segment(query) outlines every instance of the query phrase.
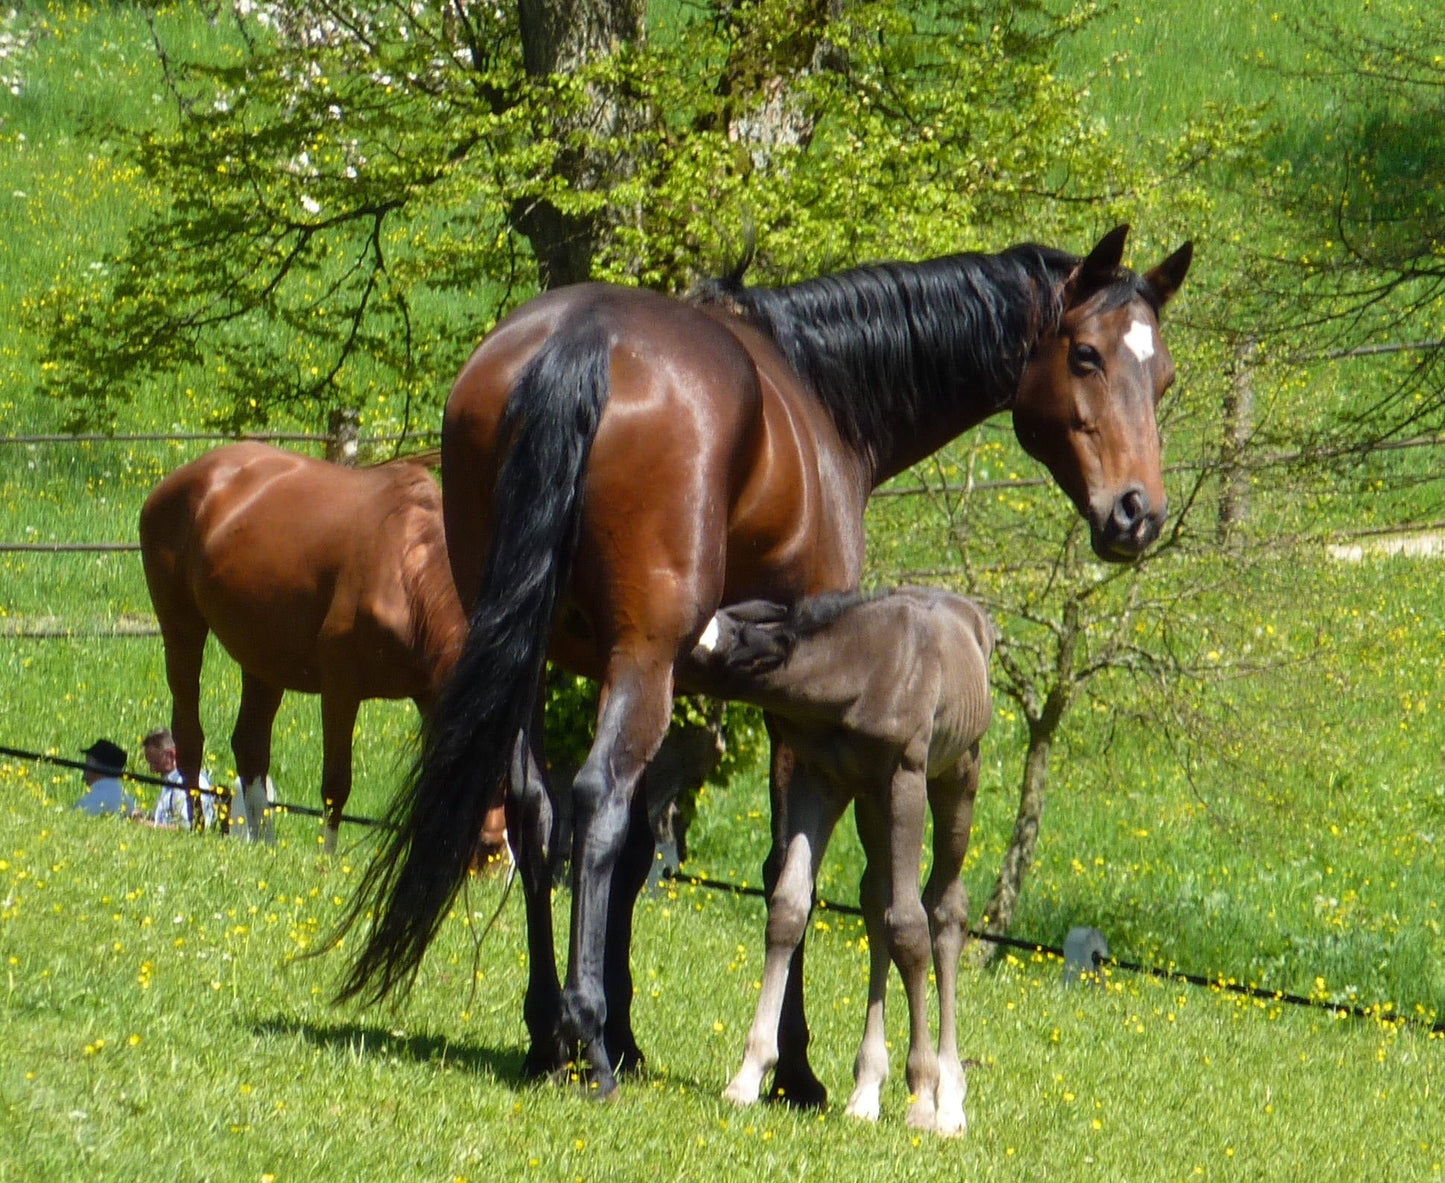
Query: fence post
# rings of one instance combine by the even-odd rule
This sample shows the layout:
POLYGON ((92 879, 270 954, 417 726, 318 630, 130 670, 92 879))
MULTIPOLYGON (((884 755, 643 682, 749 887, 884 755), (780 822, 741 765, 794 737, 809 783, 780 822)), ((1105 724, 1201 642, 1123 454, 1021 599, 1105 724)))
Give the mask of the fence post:
POLYGON ((1257 342, 1251 335, 1236 343, 1231 384, 1224 401, 1224 437, 1222 449, 1223 480, 1219 502, 1217 536, 1220 542, 1227 545, 1232 541, 1237 527, 1247 520, 1249 513, 1249 493, 1248 470, 1243 458, 1253 430, 1254 390, 1253 386, 1254 364, 1257 342))
POLYGON ((333 408, 328 417, 328 440, 325 451, 325 457, 328 461, 349 467, 355 467, 358 458, 359 410, 352 408, 333 408))

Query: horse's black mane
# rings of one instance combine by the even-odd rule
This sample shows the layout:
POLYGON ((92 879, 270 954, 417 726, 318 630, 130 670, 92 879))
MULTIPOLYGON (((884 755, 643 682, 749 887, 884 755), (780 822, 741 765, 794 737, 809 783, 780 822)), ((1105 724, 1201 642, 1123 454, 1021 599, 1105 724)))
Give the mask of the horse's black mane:
MULTIPOLYGON (((738 267, 729 276, 704 282, 692 295, 698 303, 727 303, 767 333, 828 409, 846 443, 877 458, 893 454, 893 441, 907 438, 923 413, 965 398, 979 400, 978 417, 1006 408, 1016 391, 1027 358, 1039 336, 1056 325, 1061 314, 1061 282, 1080 260, 1064 251, 1026 243, 996 254, 964 253, 921 262, 872 264, 778 288, 744 287, 738 267)), ((1142 279, 1121 268, 1110 302, 1146 295, 1142 279)))

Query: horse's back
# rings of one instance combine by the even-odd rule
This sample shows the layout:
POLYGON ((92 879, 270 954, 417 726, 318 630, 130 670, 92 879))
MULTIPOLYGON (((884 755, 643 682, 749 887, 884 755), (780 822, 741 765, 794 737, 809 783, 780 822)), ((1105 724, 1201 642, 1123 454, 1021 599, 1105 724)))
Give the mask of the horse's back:
POLYGON ((992 721, 992 698, 989 668, 995 637, 994 624, 985 609, 971 598, 937 588, 907 587, 896 590, 888 599, 906 601, 918 615, 915 632, 920 646, 927 649, 929 663, 937 669, 938 686, 930 754, 930 766, 950 766, 982 737, 992 721))
POLYGON ((606 343, 608 389, 586 466, 582 527, 568 619, 586 618, 573 637, 559 629, 553 656, 595 675, 622 617, 597 606, 616 601, 623 584, 654 572, 647 629, 699 627, 718 603, 765 594, 786 599, 855 582, 861 566, 861 490, 836 477, 837 434, 823 411, 762 335, 721 313, 645 290, 586 283, 545 293, 508 316, 480 344, 452 387, 445 414, 442 445, 447 536, 456 583, 465 605, 476 602, 493 521, 491 503, 507 444, 501 423, 508 400, 544 348, 559 351, 600 339, 606 343))
POLYGON ((351 646, 343 659, 377 666, 368 676, 385 696, 414 695, 415 672, 391 679, 384 668, 405 658, 414 633, 417 588, 446 608, 450 588, 440 523, 440 496, 434 482, 421 466, 397 464, 354 470, 250 441, 219 448, 169 474, 152 492, 141 514, 141 542, 158 616, 172 603, 199 615, 241 667, 276 686, 314 692, 322 689, 328 657, 321 648, 351 646))

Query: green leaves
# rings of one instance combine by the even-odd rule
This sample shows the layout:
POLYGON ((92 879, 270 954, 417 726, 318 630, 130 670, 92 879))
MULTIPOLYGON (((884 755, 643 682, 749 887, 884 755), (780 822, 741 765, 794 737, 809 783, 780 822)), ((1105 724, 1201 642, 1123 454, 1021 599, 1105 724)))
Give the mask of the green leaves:
POLYGON ((1056 42, 1090 16, 1086 5, 1053 17, 1040 8, 882 3, 852 4, 831 21, 822 3, 803 9, 771 0, 682 10, 645 41, 622 42, 563 76, 529 77, 522 66, 526 45, 511 10, 385 3, 326 5, 292 1, 236 7, 235 33, 217 48, 185 58, 157 33, 171 114, 149 129, 110 128, 142 170, 155 203, 100 273, 64 276, 40 304, 51 357, 48 384, 76 427, 104 425, 144 382, 175 373, 204 392, 209 420, 239 428, 279 415, 315 425, 334 404, 367 406, 384 393, 406 393, 435 408, 471 346, 499 315, 579 258, 593 276, 680 291, 738 255, 751 226, 758 232, 757 279, 786 280, 870 258, 927 256, 1024 237, 1047 239, 1083 221, 1088 202, 1120 192, 1121 163, 1054 64, 1056 42))

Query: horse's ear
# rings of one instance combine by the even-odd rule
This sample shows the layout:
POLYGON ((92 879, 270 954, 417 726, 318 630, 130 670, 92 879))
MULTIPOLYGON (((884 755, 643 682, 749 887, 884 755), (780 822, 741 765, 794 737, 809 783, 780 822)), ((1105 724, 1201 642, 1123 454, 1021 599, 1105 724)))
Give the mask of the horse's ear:
POLYGON ((790 611, 790 606, 765 600, 753 600, 734 604, 723 610, 731 617, 741 622, 760 624, 777 623, 786 619, 790 611))
POLYGON ((1103 236, 1087 256, 1072 271, 1064 285, 1064 303, 1067 308, 1083 301, 1100 289, 1115 281, 1123 256, 1124 248, 1130 226, 1126 223, 1117 226, 1103 236))
POLYGON ((1163 262, 1148 272, 1143 278, 1151 290, 1151 301, 1157 313, 1169 301, 1182 285, 1191 264, 1193 250, 1192 241, 1188 241, 1163 262))

